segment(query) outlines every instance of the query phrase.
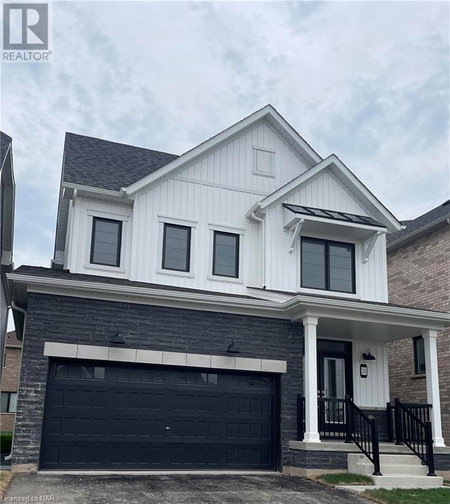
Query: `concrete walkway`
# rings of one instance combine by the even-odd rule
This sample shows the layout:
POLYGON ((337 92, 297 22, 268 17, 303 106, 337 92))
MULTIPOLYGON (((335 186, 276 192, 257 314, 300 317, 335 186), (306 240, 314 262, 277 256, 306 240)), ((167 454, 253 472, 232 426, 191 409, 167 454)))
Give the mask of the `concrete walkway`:
POLYGON ((243 475, 216 475, 212 476, 203 474, 177 475, 125 475, 97 476, 55 475, 35 474, 33 475, 15 475, 4 498, 4 502, 45 502, 61 504, 112 504, 121 503, 132 504, 137 503, 180 504, 320 504, 368 503, 353 494, 321 485, 305 479, 278 475, 247 476, 243 475))

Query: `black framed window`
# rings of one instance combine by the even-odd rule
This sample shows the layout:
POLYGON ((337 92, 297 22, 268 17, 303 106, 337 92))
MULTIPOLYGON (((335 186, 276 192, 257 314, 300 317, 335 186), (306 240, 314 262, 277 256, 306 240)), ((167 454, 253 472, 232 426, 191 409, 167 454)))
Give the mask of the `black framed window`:
POLYGON ((355 274, 354 245, 352 244, 312 238, 307 238, 303 237, 301 241, 301 286, 307 288, 327 290, 342 292, 355 293, 355 274))
POLYGON ((214 231, 213 256, 213 268, 212 273, 213 275, 238 278, 239 276, 239 242, 240 236, 237 234, 228 233, 226 232, 214 231))
POLYGON ((425 364, 425 360, 424 341, 422 335, 417 337, 413 338, 414 348, 414 360, 415 374, 424 374, 426 371, 425 364))
POLYGON ((15 392, 2 392, 1 395, 1 413, 14 413, 16 412, 17 402, 17 393, 15 392))
POLYGON ((191 228, 189 227, 170 224, 165 223, 164 226, 163 249, 162 258, 162 268, 164 269, 188 272, 190 271, 190 259, 191 237, 191 228))
POLYGON ((122 222, 120 221, 96 217, 93 217, 90 263, 95 264, 117 267, 120 267, 120 262, 122 234, 122 222))

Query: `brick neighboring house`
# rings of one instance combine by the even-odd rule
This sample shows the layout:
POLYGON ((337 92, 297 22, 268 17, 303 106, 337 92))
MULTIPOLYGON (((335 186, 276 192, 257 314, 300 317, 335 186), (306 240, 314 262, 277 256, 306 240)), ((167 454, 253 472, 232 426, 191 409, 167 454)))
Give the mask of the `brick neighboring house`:
POLYGON ((1 406, 0 423, 2 432, 12 432, 14 428, 14 424, 17 400, 17 393, 19 384, 22 343, 17 339, 15 330, 7 333, 3 363, 1 382, 1 406))
MULTIPOLYGON (((413 220, 404 222, 405 229, 389 236, 387 242, 387 251, 389 302, 441 311, 448 311, 450 307, 450 199, 446 202, 413 220)), ((389 350, 390 388, 390 398, 399 397, 406 402, 426 402, 427 393, 423 347, 423 340, 419 337, 393 342, 389 350)), ((444 439, 450 440, 450 327, 439 333, 437 341, 443 435, 444 439)))

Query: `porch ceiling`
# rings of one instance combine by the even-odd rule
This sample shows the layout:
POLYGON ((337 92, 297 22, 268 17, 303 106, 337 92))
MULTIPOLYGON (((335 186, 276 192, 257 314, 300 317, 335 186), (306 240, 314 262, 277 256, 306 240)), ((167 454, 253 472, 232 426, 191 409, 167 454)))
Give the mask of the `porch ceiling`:
POLYGON ((320 317, 318 322, 317 331, 318 338, 346 340, 364 341, 376 343, 385 343, 397 340, 421 335, 422 328, 412 326, 387 324, 379 322, 370 322, 354 320, 339 319, 327 317, 320 317))

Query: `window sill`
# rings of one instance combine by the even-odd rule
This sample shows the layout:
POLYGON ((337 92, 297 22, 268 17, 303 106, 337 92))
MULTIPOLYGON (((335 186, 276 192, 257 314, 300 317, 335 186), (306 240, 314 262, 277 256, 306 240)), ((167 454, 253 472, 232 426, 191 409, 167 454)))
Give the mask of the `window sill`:
POLYGON ((211 275, 207 275, 207 280, 211 281, 215 281, 228 283, 243 284, 243 280, 239 278, 211 275))
POLYGON ((414 380, 419 379, 424 379, 426 378, 426 374, 425 373, 421 374, 414 374, 409 377, 414 380))
POLYGON ((159 269, 155 271, 157 272, 156 273, 160 275, 167 275, 180 277, 187 278, 195 278, 195 274, 191 272, 186 272, 173 270, 163 269, 159 269))
POLYGON ((123 268, 104 265, 100 265, 88 263, 84 265, 84 269, 91 270, 106 271, 116 273, 123 274, 125 273, 125 269, 123 268))
POLYGON ((331 296, 344 298, 355 299, 360 299, 356 293, 351 293, 341 292, 329 290, 316 289, 302 288, 297 288, 297 293, 302 294, 311 294, 327 296, 331 296))
POLYGON ((275 174, 273 173, 262 172, 254 170, 252 172, 253 176, 254 175, 266 177, 271 178, 275 178, 275 174))

